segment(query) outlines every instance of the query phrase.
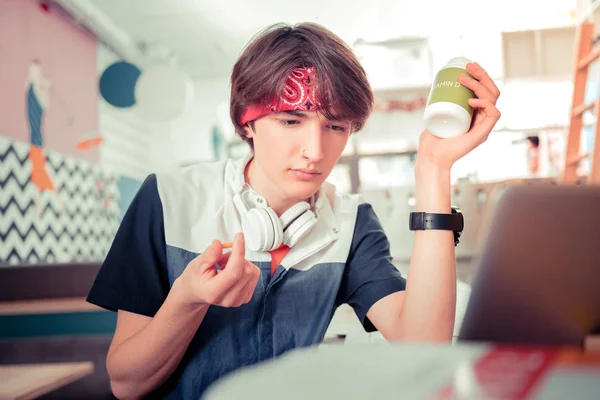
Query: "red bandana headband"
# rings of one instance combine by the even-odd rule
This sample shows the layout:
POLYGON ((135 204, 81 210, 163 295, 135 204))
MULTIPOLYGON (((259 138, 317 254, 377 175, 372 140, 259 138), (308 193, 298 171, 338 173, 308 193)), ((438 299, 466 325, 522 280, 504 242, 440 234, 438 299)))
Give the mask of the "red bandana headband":
POLYGON ((313 111, 318 110, 321 104, 316 97, 315 70, 314 67, 308 67, 294 69, 286 80, 283 90, 279 99, 275 98, 266 104, 258 103, 248 106, 242 114, 239 124, 242 126, 261 117, 274 112, 289 111, 295 110, 304 111, 313 111))

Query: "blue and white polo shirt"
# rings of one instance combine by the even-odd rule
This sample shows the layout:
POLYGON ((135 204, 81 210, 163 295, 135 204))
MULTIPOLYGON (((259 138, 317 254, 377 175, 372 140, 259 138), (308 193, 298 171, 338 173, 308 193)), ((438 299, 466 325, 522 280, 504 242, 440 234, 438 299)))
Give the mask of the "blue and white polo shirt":
MULTIPOLYGON (((371 206, 361 202, 359 195, 337 193, 333 185, 325 183, 319 192, 313 207, 318 220, 314 228, 287 253, 271 277, 271 253, 246 250, 246 258, 260 268, 261 274, 251 301, 238 308, 210 307, 178 368, 168 381, 151 397, 197 399, 212 382, 236 369, 272 358, 294 348, 314 345, 321 342, 337 307, 344 303, 352 306, 367 331, 376 330, 365 315, 372 305, 385 296, 405 289, 405 280, 392 263, 389 242, 371 206)), ((109 310, 122 310, 153 317, 164 302, 173 283, 189 262, 210 245, 213 240, 230 241, 241 228, 240 216, 233 202, 233 196, 244 184, 243 171, 250 157, 240 159, 198 164, 179 171, 152 175, 145 180, 126 213, 109 252, 88 295, 88 301, 109 310)))

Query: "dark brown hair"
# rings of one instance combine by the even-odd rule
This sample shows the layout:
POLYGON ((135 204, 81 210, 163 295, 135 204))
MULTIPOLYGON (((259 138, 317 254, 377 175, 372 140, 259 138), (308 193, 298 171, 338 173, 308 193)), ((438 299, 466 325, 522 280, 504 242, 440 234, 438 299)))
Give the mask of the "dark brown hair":
POLYGON ((269 27, 257 34, 246 47, 234 66, 231 79, 230 115, 237 133, 252 146, 251 140, 246 138, 244 129, 238 122, 246 107, 257 102, 265 103, 281 93, 286 79, 293 69, 311 66, 315 68, 318 85, 317 95, 321 102, 320 112, 327 118, 351 121, 352 133, 360 130, 372 112, 373 104, 373 94, 365 72, 353 52, 339 37, 320 25, 311 23, 303 23, 295 25, 277 24, 269 27))

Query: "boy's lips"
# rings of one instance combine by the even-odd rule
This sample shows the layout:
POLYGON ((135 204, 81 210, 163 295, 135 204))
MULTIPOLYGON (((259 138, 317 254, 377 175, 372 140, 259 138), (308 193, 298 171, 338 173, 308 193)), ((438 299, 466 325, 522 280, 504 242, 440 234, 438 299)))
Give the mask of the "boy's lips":
POLYGON ((320 172, 314 169, 297 168, 295 169, 291 169, 291 172, 294 174, 295 178, 304 181, 309 181, 314 180, 320 176, 321 174, 320 172))
POLYGON ((292 171, 299 172, 307 174, 320 175, 320 173, 318 170, 314 169, 296 168, 297 169, 292 169, 292 171))

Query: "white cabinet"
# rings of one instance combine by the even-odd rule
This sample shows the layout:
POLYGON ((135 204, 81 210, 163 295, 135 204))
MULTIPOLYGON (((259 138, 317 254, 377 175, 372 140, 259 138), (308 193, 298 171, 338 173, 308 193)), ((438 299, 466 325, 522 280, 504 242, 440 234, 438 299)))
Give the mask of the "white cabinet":
POLYGON ((518 79, 537 80, 555 80, 572 79, 574 62, 575 35, 576 31, 574 26, 509 32, 503 32, 502 36, 504 67, 504 76, 506 80, 518 79))

